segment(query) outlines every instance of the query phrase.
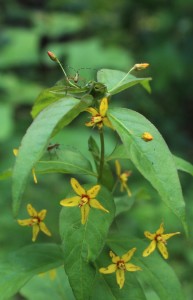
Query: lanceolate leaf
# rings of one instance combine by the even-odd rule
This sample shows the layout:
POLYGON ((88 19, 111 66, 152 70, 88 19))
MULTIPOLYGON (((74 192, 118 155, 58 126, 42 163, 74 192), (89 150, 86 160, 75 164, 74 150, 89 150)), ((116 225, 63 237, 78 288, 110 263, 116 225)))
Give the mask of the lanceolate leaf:
POLYGON ((46 153, 37 164, 35 168, 36 172, 44 174, 45 173, 51 173, 55 172, 60 173, 81 174, 91 175, 97 177, 97 173, 96 175, 92 170, 92 167, 90 161, 77 150, 72 148, 68 147, 59 146, 59 149, 51 151, 48 154, 48 150, 46 150, 46 153))
MULTIPOLYGON (((95 261, 102 250, 104 245, 109 228, 113 220, 115 212, 115 206, 111 194, 104 188, 102 188, 96 198, 102 206, 109 210, 109 213, 103 211, 92 207, 91 206, 87 221, 84 225, 80 223, 81 215, 80 209, 78 206, 74 207, 64 207, 61 212, 60 219, 60 231, 63 244, 64 254, 64 266, 74 293, 77 300, 89 300, 96 270, 93 269, 91 262, 95 261)), ((85 187, 88 190, 91 186, 85 187)), ((74 194, 71 195, 73 198, 74 194)))
POLYGON ((55 268, 63 264, 62 250, 58 245, 54 244, 34 244, 20 249, 15 252, 10 254, 0 262, 0 291, 1 299, 8 299, 20 290, 23 285, 31 279, 34 275, 42 273, 55 268))
POLYGON ((14 215, 17 215, 20 205, 27 180, 30 173, 35 164, 42 156, 49 142, 50 137, 57 133, 57 131, 67 125, 83 110, 90 105, 90 101, 83 101, 70 97, 65 97, 47 107, 39 114, 28 129, 25 135, 22 140, 15 166, 13 172, 13 209, 14 215))
POLYGON ((188 173, 193 176, 193 166, 192 164, 188 162, 183 159, 176 156, 174 156, 174 160, 176 164, 177 169, 181 171, 183 171, 187 173, 188 173))
POLYGON ((183 199, 182 192, 176 168, 173 157, 161 135, 152 123, 147 120, 144 116, 132 110, 121 108, 109 109, 108 116, 117 132, 120 136, 125 147, 128 153, 128 157, 135 165, 145 178, 148 179, 160 195, 162 199, 167 205, 180 219, 186 231, 187 231, 187 225, 185 219, 185 204, 183 199), (144 132, 148 132, 153 136, 153 140, 148 142, 144 141, 141 137, 144 132))
POLYGON ((148 92, 152 92, 150 87, 149 82, 152 78, 138 78, 130 74, 126 75, 127 73, 120 71, 107 69, 103 69, 99 71, 98 70, 97 77, 98 81, 106 85, 107 89, 109 95, 114 95, 137 84, 142 84, 142 85, 148 92))

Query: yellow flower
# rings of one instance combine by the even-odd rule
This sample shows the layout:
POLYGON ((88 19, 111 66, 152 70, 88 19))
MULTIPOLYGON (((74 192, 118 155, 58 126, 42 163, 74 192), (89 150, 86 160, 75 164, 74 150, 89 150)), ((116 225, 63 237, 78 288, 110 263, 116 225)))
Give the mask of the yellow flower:
POLYGON ((32 206, 33 205, 29 204, 27 206, 28 215, 29 214, 31 218, 22 220, 17 220, 19 225, 24 226, 32 226, 32 239, 33 243, 35 241, 40 230, 44 233, 49 236, 51 236, 51 234, 47 227, 43 221, 45 218, 47 211, 46 209, 42 210, 38 213, 32 206))
POLYGON ((75 196, 71 198, 67 198, 60 201, 61 206, 69 206, 71 207, 76 206, 80 207, 81 211, 81 223, 84 224, 86 223, 90 209, 90 207, 96 208, 104 211, 108 213, 110 212, 104 208, 95 198, 101 188, 100 185, 96 185, 87 191, 83 188, 75 178, 71 178, 71 185, 73 189, 78 196, 75 196))
POLYGON ((126 171, 122 173, 121 172, 121 168, 120 164, 118 160, 115 161, 116 173, 121 183, 120 191, 123 192, 125 190, 126 190, 129 197, 131 196, 131 192, 127 184, 128 178, 131 174, 133 172, 129 171, 126 171))
POLYGON ((116 279, 118 286, 119 284, 120 290, 123 286, 125 281, 125 271, 129 271, 132 272, 137 271, 142 269, 134 264, 128 263, 136 250, 136 248, 133 248, 130 250, 125 254, 122 257, 116 256, 111 250, 109 254, 112 259, 113 264, 110 264, 108 267, 99 269, 99 272, 105 274, 109 274, 115 272, 116 272, 116 279))
POLYGON ((167 259, 168 257, 168 252, 166 247, 167 243, 166 240, 175 235, 180 234, 180 232, 173 233, 167 234, 163 234, 164 232, 164 226, 162 222, 158 230, 154 233, 153 234, 148 231, 145 231, 144 234, 146 237, 152 241, 148 247, 143 251, 143 256, 145 257, 149 255, 155 250, 155 249, 157 245, 158 249, 164 258, 167 259))
POLYGON ((153 136, 148 132, 144 132, 141 137, 144 141, 148 142, 152 140, 153 140, 153 136))
POLYGON ((99 110, 96 109, 91 107, 85 110, 92 114, 91 121, 86 123, 84 124, 89 127, 96 126, 100 129, 105 125, 113 129, 113 127, 111 123, 108 118, 107 119, 106 113, 108 109, 108 100, 106 97, 102 99, 100 103, 99 110))
MULTIPOLYGON (((32 168, 32 174, 34 182, 35 183, 37 184, 37 178, 35 172, 35 168, 32 168)), ((14 148, 13 151, 13 153, 16 157, 18 155, 19 151, 18 149, 14 148)))

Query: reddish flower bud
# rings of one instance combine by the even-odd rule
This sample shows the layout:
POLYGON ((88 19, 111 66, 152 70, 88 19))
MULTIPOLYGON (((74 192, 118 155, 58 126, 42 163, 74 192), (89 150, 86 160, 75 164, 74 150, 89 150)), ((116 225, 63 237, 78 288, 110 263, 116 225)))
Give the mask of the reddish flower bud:
POLYGON ((57 57, 56 56, 53 52, 49 51, 47 51, 47 53, 51 60, 56 61, 57 61, 57 57))

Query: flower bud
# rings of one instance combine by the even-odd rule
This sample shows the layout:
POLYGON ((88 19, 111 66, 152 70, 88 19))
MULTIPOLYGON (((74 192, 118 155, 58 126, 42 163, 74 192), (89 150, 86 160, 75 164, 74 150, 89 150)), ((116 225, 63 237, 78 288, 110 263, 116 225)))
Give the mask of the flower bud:
POLYGON ((140 64, 135 64, 134 66, 134 70, 135 70, 139 71, 147 68, 148 66, 149 68, 149 64, 147 63, 142 63, 140 64))
POLYGON ((47 53, 51 60, 57 62, 57 58, 55 54, 53 52, 49 51, 47 51, 47 53))
POLYGON ((145 142, 149 142, 149 141, 153 140, 153 136, 149 133, 148 132, 144 132, 141 137, 145 142))

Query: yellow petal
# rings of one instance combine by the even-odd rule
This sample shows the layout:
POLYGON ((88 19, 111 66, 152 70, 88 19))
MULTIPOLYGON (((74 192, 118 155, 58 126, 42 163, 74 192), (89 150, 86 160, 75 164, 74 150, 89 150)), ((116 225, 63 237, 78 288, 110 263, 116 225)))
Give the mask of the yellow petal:
POLYGON ((180 232, 175 232, 177 233, 163 234, 162 235, 162 236, 164 240, 168 240, 170 238, 175 235, 180 234, 180 232))
POLYGON ((116 264, 120 259, 121 261, 121 258, 120 257, 115 255, 112 250, 111 252, 110 250, 109 254, 112 259, 112 262, 116 264))
POLYGON ((112 264, 107 267, 105 268, 101 268, 100 267, 99 272, 105 274, 109 274, 115 272, 117 268, 116 264, 112 264))
POLYGON ((145 231, 144 234, 148 239, 153 240, 155 238, 156 234, 153 234, 148 231, 145 231))
POLYGON ((168 257, 168 252, 166 247, 164 243, 160 241, 157 243, 157 246, 160 252, 165 259, 169 258, 168 257))
POLYGON ((106 97, 102 99, 100 104, 99 111, 100 114, 103 118, 106 114, 106 112, 108 108, 108 100, 106 97))
POLYGON ((133 248, 130 250, 125 254, 121 257, 121 260, 125 261, 123 262, 128 262, 131 258, 136 250, 136 248, 133 248))
POLYGON ((130 263, 126 263, 125 266, 126 266, 126 270, 132 272, 137 271, 142 269, 140 267, 130 263))
POLYGON ((28 214, 33 217, 37 217, 38 215, 37 211, 33 208, 31 204, 28 204, 27 207, 28 214))
POLYGON ((125 280, 125 274, 124 270, 118 269, 117 268, 116 275, 116 279, 118 284, 121 290, 122 286, 123 287, 125 280))
POLYGON ((156 232, 156 234, 161 235, 163 234, 164 230, 164 225, 165 224, 161 223, 159 228, 156 232))
POLYGON ((47 211, 48 210, 45 209, 41 210, 38 214, 38 216, 41 221, 45 219, 47 211))
POLYGON ((91 116, 94 116, 98 114, 99 114, 97 110, 94 108, 90 107, 85 110, 93 115, 91 116))
POLYGON ((85 126, 90 127, 94 126, 96 124, 92 121, 88 122, 87 123, 86 121, 85 126))
POLYGON ((100 185, 96 185, 94 186, 90 189, 87 191, 87 195, 89 196, 89 198, 93 199, 91 198, 95 198, 99 191, 101 187, 100 185))
POLYGON ((81 208, 81 223, 84 225, 86 223, 88 216, 90 208, 89 205, 85 204, 87 205, 83 205, 81 208))
POLYGON ((70 206, 68 207, 78 206, 79 204, 80 198, 81 200, 80 196, 74 196, 76 197, 67 198, 60 201, 60 204, 63 206, 70 206))
POLYGON ((112 124, 108 118, 106 117, 104 117, 103 120, 103 124, 108 127, 114 130, 114 128, 112 124))
POLYGON ((32 241, 34 242, 36 239, 40 229, 39 230, 39 225, 35 224, 34 226, 33 224, 32 231, 32 241))
POLYGON ((13 153, 16 157, 18 155, 19 151, 18 149, 14 148, 13 151, 13 153))
POLYGON ((85 190, 79 183, 75 178, 71 178, 71 185, 76 194, 79 194, 77 195, 82 196, 82 195, 87 193, 86 192, 85 190))
POLYGON ((93 207, 104 211, 108 213, 110 212, 102 206, 98 201, 99 200, 94 199, 90 199, 90 203, 89 201, 91 207, 93 207))
POLYGON ((39 226, 41 231, 45 233, 46 235, 51 236, 51 233, 48 229, 44 222, 40 222, 39 226))
POLYGON ((22 226, 30 226, 31 224, 31 219, 25 219, 23 220, 17 220, 18 224, 22 226))
POLYGON ((123 185, 123 186, 126 191, 127 191, 128 197, 131 197, 131 192, 127 184, 125 182, 121 184, 123 185))
POLYGON ((116 160, 115 163, 116 173, 118 177, 120 176, 121 172, 121 168, 120 164, 118 160, 116 160))
POLYGON ((145 257, 149 255, 155 250, 156 246, 156 242, 154 239, 150 244, 143 252, 143 257, 145 257))
POLYGON ((37 178, 35 172, 35 168, 32 168, 32 174, 34 182, 35 183, 37 184, 38 183, 37 178))

